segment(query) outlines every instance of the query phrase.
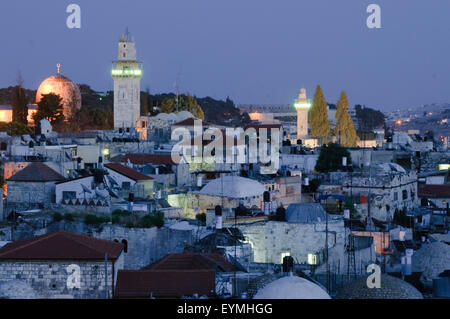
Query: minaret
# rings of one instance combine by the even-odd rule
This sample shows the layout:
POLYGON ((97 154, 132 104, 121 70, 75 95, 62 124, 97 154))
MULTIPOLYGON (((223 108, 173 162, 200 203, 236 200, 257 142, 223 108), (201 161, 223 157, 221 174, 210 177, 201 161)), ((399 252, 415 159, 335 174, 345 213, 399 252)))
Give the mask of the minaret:
POLYGON ((303 139, 307 137, 308 135, 308 113, 311 106, 311 102, 306 99, 306 90, 303 88, 301 88, 299 94, 298 98, 295 102, 294 107, 296 108, 297 114, 297 139, 303 139))
POLYGON ((114 81, 114 129, 127 128, 136 127, 138 118, 140 117, 140 80, 142 76, 142 64, 136 60, 136 52, 135 43, 127 29, 125 34, 121 35, 118 45, 118 60, 113 62, 111 73, 114 81))

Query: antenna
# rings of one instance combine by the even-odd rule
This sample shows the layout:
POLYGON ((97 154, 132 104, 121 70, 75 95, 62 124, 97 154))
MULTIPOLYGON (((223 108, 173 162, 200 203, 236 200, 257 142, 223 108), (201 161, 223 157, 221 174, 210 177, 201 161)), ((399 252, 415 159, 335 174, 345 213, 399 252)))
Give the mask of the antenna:
POLYGON ((174 86, 176 93, 176 97, 175 101, 176 107, 176 111, 178 114, 179 108, 179 84, 180 80, 181 72, 178 72, 176 78, 174 85, 174 86))

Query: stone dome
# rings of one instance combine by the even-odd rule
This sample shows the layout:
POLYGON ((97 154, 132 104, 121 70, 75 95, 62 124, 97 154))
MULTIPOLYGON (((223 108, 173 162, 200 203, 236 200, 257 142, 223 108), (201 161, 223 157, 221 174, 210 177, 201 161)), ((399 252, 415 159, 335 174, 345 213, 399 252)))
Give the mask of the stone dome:
POLYGON ((255 180, 238 176, 222 176, 222 177, 212 180, 207 184, 200 190, 199 194, 206 195, 222 197, 238 198, 242 198, 255 197, 262 196, 266 188, 262 184, 255 180))
POLYGON ((0 298, 11 299, 36 299, 37 295, 34 289, 29 285, 25 282, 21 280, 8 280, 10 281, 0 282, 0 298))
POLYGON ((286 276, 271 282, 258 291, 254 297, 254 299, 331 299, 326 291, 318 285, 304 278, 296 276, 286 276))
POLYGON ((422 271, 422 280, 429 281, 436 277, 447 269, 450 269, 450 245, 442 242, 434 242, 429 244, 424 244, 419 250, 415 251, 412 257, 412 267, 414 271, 422 271))
POLYGON ((342 299, 423 299, 422 295, 415 287, 403 280, 385 274, 381 274, 381 288, 367 288, 367 277, 364 276, 351 282, 340 290, 337 295, 337 298, 342 299))
POLYGON ((59 74, 58 75, 54 75, 47 78, 41 83, 37 91, 36 96, 36 103, 39 103, 41 99, 43 94, 47 94, 52 93, 59 95, 62 99, 62 103, 64 107, 64 116, 67 118, 70 114, 72 108, 79 109, 81 108, 81 96, 79 87, 76 84, 66 77, 59 74))

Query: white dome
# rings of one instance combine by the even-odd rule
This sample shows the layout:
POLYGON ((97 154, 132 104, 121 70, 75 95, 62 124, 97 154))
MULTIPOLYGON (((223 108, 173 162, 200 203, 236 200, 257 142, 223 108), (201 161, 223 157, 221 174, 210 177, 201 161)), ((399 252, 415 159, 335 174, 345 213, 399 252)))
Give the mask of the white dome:
POLYGON ((240 198, 246 198, 256 196, 261 196, 267 190, 262 184, 257 181, 251 179, 238 176, 224 176, 217 179, 212 180, 201 189, 199 193, 205 195, 217 196, 221 197, 240 198))
POLYGON ((297 276, 287 276, 276 280, 270 283, 258 291, 254 298, 255 299, 331 299, 327 292, 319 286, 308 280, 297 276))
POLYGON ((187 119, 190 118, 195 118, 190 112, 186 111, 181 111, 177 113, 160 113, 158 114, 153 118, 166 121, 172 121, 176 123, 187 119))
POLYGON ((0 283, 0 298, 15 299, 36 299, 37 297, 35 290, 29 285, 25 282, 20 280, 11 280, 0 283))

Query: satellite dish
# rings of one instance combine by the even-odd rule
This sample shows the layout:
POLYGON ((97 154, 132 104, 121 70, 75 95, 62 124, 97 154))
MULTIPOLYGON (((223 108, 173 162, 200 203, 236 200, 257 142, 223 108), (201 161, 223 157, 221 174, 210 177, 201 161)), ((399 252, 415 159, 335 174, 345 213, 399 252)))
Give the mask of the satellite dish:
POLYGON ((101 191, 96 189, 95 192, 96 195, 102 199, 106 199, 106 195, 102 192, 101 191))
POLYGON ((106 175, 111 185, 114 185, 119 186, 117 182, 114 178, 109 175, 106 175))
POLYGON ((82 188, 84 192, 91 193, 91 191, 88 187, 83 184, 81 184, 82 188))

